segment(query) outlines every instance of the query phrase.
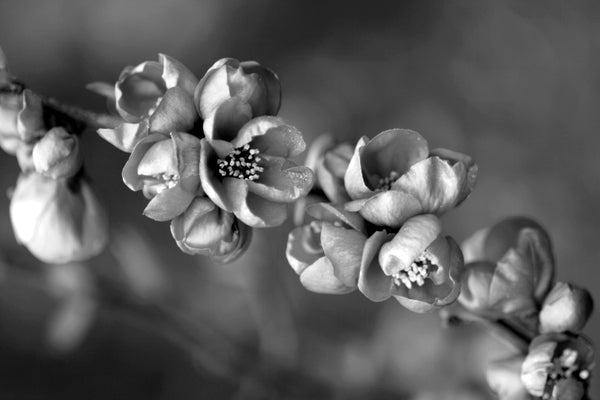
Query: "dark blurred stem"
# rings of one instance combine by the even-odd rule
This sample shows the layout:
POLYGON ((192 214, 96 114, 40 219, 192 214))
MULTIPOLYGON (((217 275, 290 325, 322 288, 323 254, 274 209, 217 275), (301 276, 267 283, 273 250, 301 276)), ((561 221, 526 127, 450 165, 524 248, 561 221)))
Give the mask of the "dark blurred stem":
POLYGON ((482 319, 478 322, 483 326, 493 335, 499 339, 514 347, 521 352, 526 354, 529 346, 530 340, 525 336, 511 327, 502 320, 490 320, 482 319))
POLYGON ((85 124, 87 127, 95 129, 100 128, 115 128, 123 122, 120 118, 107 114, 97 113, 75 106, 66 104, 54 98, 41 96, 44 105, 67 115, 72 118, 85 124))

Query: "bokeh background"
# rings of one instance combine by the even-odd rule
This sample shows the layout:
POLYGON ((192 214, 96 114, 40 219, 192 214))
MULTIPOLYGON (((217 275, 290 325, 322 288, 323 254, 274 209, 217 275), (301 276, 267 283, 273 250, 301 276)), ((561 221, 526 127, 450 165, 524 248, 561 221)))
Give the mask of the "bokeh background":
MULTIPOLYGON (((283 86, 282 116, 304 133, 308 143, 325 131, 349 142, 396 126, 422 132, 432 147, 446 147, 471 154, 479 165, 479 180, 474 194, 459 208, 444 218, 448 232, 461 240, 477 229, 511 215, 529 215, 541 221, 554 239, 559 278, 586 286, 598 300, 600 281, 600 156, 600 3, 577 1, 340 1, 300 2, 268 0, 80 0, 74 1, 0 0, 0 43, 8 57, 11 70, 36 91, 97 110, 104 110, 104 101, 83 88, 90 81, 114 81, 123 67, 154 58, 161 51, 181 60, 200 77, 213 62, 225 56, 256 60, 278 72, 283 86)), ((264 399, 490 399, 480 379, 486 362, 507 352, 497 341, 468 326, 442 331, 437 315, 414 316, 393 301, 374 305, 360 295, 324 296, 305 291, 284 258, 286 234, 292 226, 257 232, 249 252, 233 265, 218 266, 203 258, 180 254, 166 225, 143 218, 144 198, 123 186, 119 173, 127 157, 90 132, 83 141, 86 167, 99 197, 107 205, 114 234, 109 251, 86 265, 40 266, 14 241, 8 217, 8 198, 0 196, 0 249, 5 261, 0 270, 0 399, 194 399, 203 398, 264 399), (151 304, 159 304, 176 313, 193 338, 169 335, 169 321, 153 323, 151 304), (134 293, 137 304, 124 306, 120 293, 134 293), (139 307, 140 313, 124 311, 139 307)), ((8 190, 15 182, 19 170, 13 158, 0 154, 0 191, 8 190)), ((594 314, 585 332, 594 339, 600 339, 600 318, 594 314)), ((592 397, 600 396, 597 378, 592 397)))

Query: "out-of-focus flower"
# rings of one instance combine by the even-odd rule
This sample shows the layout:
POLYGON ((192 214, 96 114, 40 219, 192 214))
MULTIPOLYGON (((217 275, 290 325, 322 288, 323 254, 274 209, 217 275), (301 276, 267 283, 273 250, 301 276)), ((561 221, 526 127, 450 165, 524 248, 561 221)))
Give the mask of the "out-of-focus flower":
POLYGON ((545 399, 560 400, 579 400, 584 398, 589 383, 590 371, 593 367, 594 352, 592 344, 583 336, 575 336, 555 333, 538 336, 531 342, 528 354, 523 362, 521 373, 521 381, 531 395, 545 399))
POLYGON ((589 292, 585 289, 572 284, 562 282, 558 282, 546 297, 542 306, 539 316, 541 333, 560 332, 570 331, 575 332, 580 331, 584 327, 592 312, 593 308, 593 299, 589 292))
POLYGON ((413 217, 404 223, 398 232, 394 234, 383 231, 377 231, 365 242, 358 282, 358 287, 364 295, 373 301, 383 301, 393 296, 405 307, 415 312, 425 312, 453 303, 460 293, 460 276, 463 266, 463 258, 459 247, 452 238, 441 234, 441 223, 432 213, 413 217))
POLYGON ((287 203, 293 202, 307 194, 313 184, 313 173, 309 168, 297 165, 288 159, 304 152, 305 144, 299 131, 276 117, 260 117, 252 120, 242 127, 235 138, 230 141, 218 140, 209 141, 204 138, 201 142, 200 169, 201 184, 204 191, 215 204, 226 211, 231 212, 244 223, 253 227, 272 227, 283 223, 287 215, 287 203))
POLYGON ((80 178, 68 180, 63 179, 55 180, 36 173, 28 173, 20 176, 11 200, 10 209, 10 216, 14 232, 18 241, 29 249, 33 255, 44 262, 57 264, 84 260, 96 255, 102 251, 108 240, 107 221, 104 211, 86 181, 80 178))
POLYGON ((429 150, 426 140, 417 132, 401 129, 392 129, 380 133, 372 139, 362 137, 357 144, 344 178, 346 190, 353 201, 347 204, 349 211, 359 211, 364 218, 377 225, 398 228, 410 217, 420 214, 441 214, 458 205, 470 194, 476 179, 477 167, 469 156, 445 149, 429 150))
POLYGON ((199 160, 200 140, 190 134, 178 132, 172 132, 170 137, 160 134, 152 134, 139 141, 133 150, 129 159, 124 167, 122 175, 125 183, 130 189, 135 191, 142 190, 145 197, 151 199, 143 214, 157 221, 168 221, 183 213, 191 203, 194 197, 201 192, 199 173, 199 160))
POLYGON ((82 156, 79 150, 79 141, 75 135, 70 135, 63 127, 57 127, 50 130, 33 146, 32 155, 33 164, 37 172, 54 179, 67 178, 76 174, 82 166, 82 156))
POLYGON ((304 220, 306 207, 309 204, 320 202, 331 202, 335 204, 341 204, 351 200, 348 195, 344 186, 344 176, 353 152, 352 146, 346 143, 336 144, 334 138, 329 134, 324 134, 319 137, 310 145, 304 165, 314 171, 315 175, 315 182, 312 192, 306 197, 302 198, 297 201, 294 207, 294 221, 296 225, 300 225, 304 220), (313 189, 320 189, 323 193, 319 193, 313 189))
POLYGON ((210 140, 216 139, 227 140, 233 139, 241 127, 251 119, 260 116, 276 115, 279 111, 281 100, 281 87, 277 75, 272 71, 253 61, 242 62, 231 58, 225 58, 218 61, 210 68, 197 86, 194 97, 196 108, 204 121, 204 130, 206 137, 210 140))
POLYGON ((316 219, 307 225, 296 228, 290 232, 286 250, 286 256, 290 265, 300 277, 300 281, 308 290, 319 293, 336 294, 344 294, 356 290, 364 245, 367 238, 363 220, 359 215, 349 212, 327 203, 319 203, 308 206, 308 213, 316 219))
POLYGON ((19 148, 23 143, 28 144, 45 134, 41 99, 26 88, 22 93, 0 93, 0 147, 9 154, 16 154, 19 148))
POLYGON ((523 385, 521 381, 521 369, 525 357, 520 355, 506 359, 492 362, 488 367, 486 373, 487 382, 490 387, 498 396, 500 400, 533 400, 532 397, 523 385))
POLYGON ((106 140, 123 151, 131 152, 137 142, 152 133, 168 134, 173 131, 187 131, 192 128, 197 117, 193 99, 194 91, 199 80, 180 62, 164 54, 159 54, 159 61, 146 61, 135 67, 125 67, 115 85, 116 109, 125 122, 114 129, 99 129, 98 133, 106 140))
POLYGON ((247 248, 251 239, 252 229, 246 225, 238 221, 233 214, 220 209, 206 197, 196 197, 186 211, 171 222, 171 232, 181 250, 188 254, 195 254, 206 255, 218 261, 225 263, 231 262, 238 258, 247 248))
POLYGON ((553 284, 554 264, 550 239, 544 229, 533 220, 522 217, 515 217, 506 219, 490 228, 480 230, 464 242, 462 247, 466 265, 461 294, 458 301, 468 310, 488 317, 501 318, 509 316, 526 317, 536 316, 542 302, 553 284))

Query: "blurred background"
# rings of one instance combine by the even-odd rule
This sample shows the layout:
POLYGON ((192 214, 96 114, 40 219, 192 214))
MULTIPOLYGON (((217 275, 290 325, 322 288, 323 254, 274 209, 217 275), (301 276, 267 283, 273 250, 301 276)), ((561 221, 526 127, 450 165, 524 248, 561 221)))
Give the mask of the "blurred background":
MULTIPOLYGON (((283 88, 282 116, 301 130, 309 142, 326 131, 349 142, 394 127, 415 129, 427 138, 432 148, 446 147, 472 155, 480 167, 477 189, 462 206, 445 217, 447 231, 460 241, 475 230, 511 215, 529 215, 540 221, 553 236, 559 278, 585 286, 599 300, 600 272, 600 156, 600 3, 577 1, 369 1, 284 2, 273 0, 82 0, 72 1, 0 0, 0 41, 12 71, 36 91, 103 112, 104 101, 83 88, 90 81, 115 81, 123 67, 155 58, 160 51, 179 59, 200 77, 213 62, 225 56, 257 61, 279 73, 283 88)), ((314 294, 304 290, 284 258, 286 235, 292 224, 268 231, 257 230, 249 252, 234 264, 218 267, 205 258, 186 256, 178 250, 166 225, 142 217, 146 199, 122 185, 120 172, 127 156, 90 132, 83 141, 86 168, 110 215, 114 241, 106 253, 85 265, 41 266, 15 242, 9 221, 7 196, 0 196, 0 252, 4 261, 0 266, 0 399, 420 399, 491 399, 481 379, 486 361, 506 355, 506 349, 494 339, 467 326, 442 331, 437 315, 413 315, 393 301, 375 305, 357 293, 340 297, 314 294), (168 334, 170 326, 183 326, 189 335, 168 334), (140 313, 122 312, 139 306, 140 313)), ((19 170, 13 157, 1 154, 0 190, 7 191, 15 182, 19 170)), ((600 318, 596 312, 584 332, 597 341, 600 337, 600 318)), ((600 397, 599 378, 595 377, 592 397, 600 397)))

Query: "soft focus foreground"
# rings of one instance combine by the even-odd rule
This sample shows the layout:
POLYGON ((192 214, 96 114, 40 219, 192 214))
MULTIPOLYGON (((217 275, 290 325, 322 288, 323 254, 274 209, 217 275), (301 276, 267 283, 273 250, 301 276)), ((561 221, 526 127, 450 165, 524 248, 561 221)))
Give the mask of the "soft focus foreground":
MULTIPOLYGON (((553 238, 560 280, 585 285, 594 295, 600 279, 597 266, 598 187, 598 96, 594 90, 599 10, 586 5, 480 2, 460 6, 394 2, 370 9, 329 2, 317 9, 265 1, 251 6, 241 2, 194 2, 181 0, 168 6, 155 2, 65 2, 51 5, 2 3, 0 36, 13 70, 36 91, 99 109, 105 106, 82 88, 88 81, 113 80, 124 66, 152 58, 164 50, 195 70, 204 70, 223 55, 256 60, 278 71, 284 90, 280 114, 299 128, 309 143, 326 130, 349 142, 396 126, 414 129, 426 136, 432 147, 447 147, 472 155, 479 165, 479 185, 466 203, 444 219, 446 230, 459 239, 508 215, 528 214, 543 222, 553 238)), ((86 165, 98 196, 107 206, 113 229, 111 249, 89 265, 43 269, 16 247, 9 224, 2 224, 2 250, 9 264, 2 272, 1 318, 3 387, 10 394, 67 398, 96 397, 193 398, 198 396, 252 398, 488 398, 481 372, 487 360, 505 357, 506 349, 493 339, 465 327, 442 332, 435 315, 411 315, 392 301, 378 306, 357 295, 326 297, 305 291, 285 261, 285 228, 256 232, 251 249, 233 265, 218 267, 203 258, 185 256, 175 247, 167 228, 141 217, 145 201, 120 184, 120 170, 127 157, 91 134, 82 138, 86 165), (141 303, 154 302, 179 311, 197 330, 207 354, 182 353, 155 328, 118 312, 119 292, 107 297, 104 285, 135 293, 141 303)), ((18 170, 10 157, 0 157, 2 188, 12 186, 18 170)), ((595 315, 584 332, 594 339, 600 336, 599 319, 595 315)), ((8 204, 0 208, 4 221, 8 221, 8 204)))

